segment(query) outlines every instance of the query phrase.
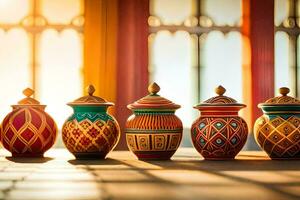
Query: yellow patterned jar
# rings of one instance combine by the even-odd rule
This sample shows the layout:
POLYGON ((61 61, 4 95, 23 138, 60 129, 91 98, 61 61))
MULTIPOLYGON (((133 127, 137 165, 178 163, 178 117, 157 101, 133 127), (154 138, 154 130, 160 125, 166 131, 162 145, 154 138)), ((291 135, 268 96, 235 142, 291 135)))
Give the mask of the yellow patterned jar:
POLYGON ((261 108, 264 114, 256 120, 254 127, 254 133, 256 141, 261 148, 273 159, 300 159, 300 102, 298 99, 288 96, 289 88, 284 87, 279 89, 281 96, 275 97, 268 100, 264 103, 259 104, 258 107, 261 108))
POLYGON ((80 98, 67 104, 72 107, 75 113, 69 117, 64 124, 62 130, 62 138, 65 145, 70 152, 78 159, 105 158, 108 153, 115 147, 120 137, 120 129, 118 124, 116 120, 110 115, 107 112, 108 107, 114 104, 94 95, 93 94, 95 90, 91 84, 87 89, 88 91, 88 95, 80 98))

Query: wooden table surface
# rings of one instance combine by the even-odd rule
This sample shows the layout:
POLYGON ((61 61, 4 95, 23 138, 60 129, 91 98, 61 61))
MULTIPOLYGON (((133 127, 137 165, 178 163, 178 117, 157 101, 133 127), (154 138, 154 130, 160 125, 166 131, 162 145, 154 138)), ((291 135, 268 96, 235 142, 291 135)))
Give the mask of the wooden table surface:
POLYGON ((263 200, 300 199, 300 161, 272 161, 262 152, 241 152, 235 161, 204 161, 193 148, 180 148, 171 161, 154 161, 146 162, 137 160, 129 151, 115 151, 109 154, 107 160, 78 161, 64 149, 53 149, 46 153, 46 157, 42 159, 14 159, 7 156, 11 155, 4 150, 0 151, 0 199, 20 199, 24 200, 45 199, 134 199, 144 200, 151 199, 202 199, 213 200, 217 199, 232 200, 236 199, 263 200))

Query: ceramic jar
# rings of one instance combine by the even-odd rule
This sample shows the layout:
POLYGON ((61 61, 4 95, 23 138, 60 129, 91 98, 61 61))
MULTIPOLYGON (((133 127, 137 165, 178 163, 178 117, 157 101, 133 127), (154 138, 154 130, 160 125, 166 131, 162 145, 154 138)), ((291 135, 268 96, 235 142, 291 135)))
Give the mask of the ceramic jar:
POLYGON ((200 117, 192 124, 191 131, 191 136, 193 144, 196 149, 205 159, 210 160, 219 160, 234 159, 243 147, 247 139, 248 133, 248 128, 246 123, 238 114, 239 110, 247 106, 238 102, 232 98, 223 95, 226 90, 221 85, 215 89, 217 96, 211 98, 195 106, 194 108, 200 110, 200 117))
POLYGON ((17 105, 12 105, 13 110, 5 117, 2 123, 1 134, 1 141, 5 149, 11 152, 13 157, 43 157, 44 152, 45 152, 52 147, 55 141, 57 134, 57 128, 56 124, 50 115, 45 112, 46 105, 41 105, 39 101, 31 97, 34 93, 33 89, 27 88, 22 92, 27 97, 19 101, 17 105))
POLYGON ((282 96, 275 97, 268 100, 264 103, 259 104, 258 107, 262 109, 263 115, 256 120, 254 127, 254 134, 256 141, 261 148, 273 159, 300 159, 300 102, 299 100, 287 95, 289 92, 289 88, 282 87, 279 91, 282 96))
POLYGON ((146 96, 137 101, 132 104, 128 105, 128 108, 133 111, 133 115, 129 117, 126 123, 126 139, 128 147, 138 158, 143 160, 147 159, 160 160, 169 160, 178 148, 181 142, 183 129, 181 120, 175 115, 175 112, 180 106, 157 94, 160 90, 160 88, 155 82, 148 87, 149 95, 146 96))
POLYGON ((114 104, 94 95, 95 90, 93 86, 89 85, 87 89, 89 95, 78 98, 74 101, 67 104, 73 108, 74 112, 71 116, 67 119, 62 128, 62 138, 65 145, 70 152, 78 159, 100 158, 101 159, 105 158, 108 153, 113 150, 117 143, 120 137, 120 129, 117 121, 112 116, 107 113, 107 109, 114 104))

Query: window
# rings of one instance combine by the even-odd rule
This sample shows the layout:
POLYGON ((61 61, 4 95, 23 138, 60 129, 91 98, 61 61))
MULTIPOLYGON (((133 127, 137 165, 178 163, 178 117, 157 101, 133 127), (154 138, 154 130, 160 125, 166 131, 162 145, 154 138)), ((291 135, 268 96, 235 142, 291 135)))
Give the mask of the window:
POLYGON ((82 91, 83 33, 83 27, 84 19, 83 15, 84 7, 84 0, 0 0, 0 68, 1 80, 0 107, 1 119, 11 110, 10 105, 15 104, 23 97, 22 90, 28 87, 35 89, 35 97, 44 104, 48 105, 46 109, 55 119, 59 128, 71 111, 65 104, 82 95, 82 91))
MULTIPOLYGON (((243 37, 240 30, 242 15, 242 0, 150 0, 150 16, 148 21, 150 29, 149 42, 149 62, 150 80, 155 81, 161 86, 161 94, 177 103, 182 105, 182 108, 177 112, 183 122, 185 128, 189 128, 198 115, 198 111, 194 110, 192 106, 215 95, 213 89, 219 85, 223 85, 227 90, 226 95, 230 96, 242 102, 242 45, 243 37)), ((184 145, 188 143, 188 141, 184 141, 184 145)))
POLYGON ((275 91, 278 95, 278 88, 285 86, 291 89, 290 95, 300 97, 299 77, 300 73, 299 67, 299 58, 300 54, 299 51, 300 43, 299 39, 300 29, 300 23, 299 18, 300 14, 299 10, 300 6, 300 1, 294 0, 275 0, 275 17, 274 21, 276 34, 275 32, 275 91))

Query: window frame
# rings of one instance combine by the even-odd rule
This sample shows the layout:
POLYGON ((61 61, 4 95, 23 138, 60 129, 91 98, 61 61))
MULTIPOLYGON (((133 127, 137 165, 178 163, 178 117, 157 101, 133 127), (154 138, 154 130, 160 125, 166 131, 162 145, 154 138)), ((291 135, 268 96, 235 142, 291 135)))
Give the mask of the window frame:
MULTIPOLYGON (((30 69, 32 90, 33 89, 34 91, 37 87, 37 68, 39 67, 38 60, 38 52, 37 41, 40 34, 44 31, 48 29, 53 29, 59 32, 61 32, 66 29, 70 29, 74 30, 82 35, 83 35, 84 31, 84 0, 80 0, 82 5, 82 14, 74 17, 69 24, 59 24, 49 23, 45 17, 39 13, 39 9, 40 1, 38 0, 31 0, 29 2, 31 10, 28 15, 19 21, 19 23, 13 24, 0 23, 0 29, 2 29, 6 32, 12 29, 17 28, 21 28, 29 35, 31 43, 30 49, 31 55, 30 69), (75 25, 74 20, 83 20, 83 23, 79 25, 75 25), (30 22, 26 23, 27 19, 30 22)), ((35 94, 32 95, 35 97, 35 94)))
MULTIPOLYGON (((201 6, 202 0, 194 0, 194 3, 196 7, 196 12, 194 16, 195 17, 197 18, 197 24, 198 25, 189 27, 190 26, 185 26, 184 24, 178 25, 167 25, 151 26, 148 20, 149 33, 149 37, 152 34, 156 34, 160 31, 168 31, 173 34, 174 33, 178 31, 185 31, 191 35, 196 35, 197 37, 197 55, 196 60, 197 66, 197 79, 196 77, 197 85, 197 101, 200 102, 200 97, 201 99, 200 92, 200 70, 201 66, 200 49, 201 48, 200 43, 200 38, 203 34, 207 34, 213 31, 219 31, 225 35, 229 33, 229 32, 236 31, 243 35, 242 32, 242 25, 238 26, 237 25, 233 26, 229 26, 227 25, 221 26, 215 25, 214 21, 207 16, 201 13, 201 6), (201 26, 201 19, 205 18, 205 19, 209 18, 212 22, 212 26, 207 27, 201 26)), ((149 70, 149 76, 152 77, 152 71, 154 70, 149 70)), ((151 16, 152 17, 157 18, 159 21, 159 17, 150 15, 149 20, 151 16)), ((151 6, 151 2, 149 2, 150 4, 151 6)))
MULTIPOLYGON (((275 37, 277 32, 282 32, 286 33, 289 37, 289 45, 291 45, 293 50, 294 51, 290 51, 287 53, 291 53, 292 60, 289 59, 290 65, 294 66, 294 73, 291 82, 292 80, 292 86, 294 89, 295 95, 296 97, 300 97, 300 81, 298 75, 298 65, 300 64, 298 58, 298 43, 297 45, 300 35, 300 20, 299 16, 297 16, 298 9, 296 4, 300 4, 300 0, 288 0, 289 8, 289 16, 278 26, 277 27, 274 22, 274 34, 275 37)), ((274 9, 275 11, 275 6, 274 9)))

